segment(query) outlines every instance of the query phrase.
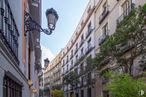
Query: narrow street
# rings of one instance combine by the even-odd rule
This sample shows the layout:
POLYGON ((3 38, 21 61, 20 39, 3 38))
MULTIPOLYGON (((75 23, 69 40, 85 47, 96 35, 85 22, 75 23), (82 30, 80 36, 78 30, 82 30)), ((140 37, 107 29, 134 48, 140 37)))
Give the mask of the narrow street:
POLYGON ((146 25, 146 0, 69 0, 17 0, 0 0, 0 97, 146 97, 146 25))

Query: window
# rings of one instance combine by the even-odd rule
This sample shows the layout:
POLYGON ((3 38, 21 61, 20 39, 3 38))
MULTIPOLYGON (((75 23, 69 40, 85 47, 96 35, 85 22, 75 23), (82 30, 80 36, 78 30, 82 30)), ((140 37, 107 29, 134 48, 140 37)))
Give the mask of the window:
POLYGON ((81 36, 80 47, 83 45, 84 41, 84 35, 82 34, 81 36))
POLYGON ((84 97, 84 90, 81 90, 81 97, 84 97))
POLYGON ((68 59, 69 60, 67 55, 67 58, 66 63, 68 63, 68 59))
POLYGON ((68 68, 68 64, 67 67, 67 72, 69 69, 68 68))
POLYGON ((85 55, 84 54, 84 48, 82 48, 81 51, 81 56, 85 55))
POLYGON ((76 51, 78 48, 78 42, 76 45, 76 51))
POLYGON ((91 88, 88 88, 87 92, 88 90, 87 94, 88 92, 88 97, 92 97, 92 95, 91 91, 92 93, 91 88))
POLYGON ((103 5, 103 10, 102 15, 106 13, 107 11, 107 3, 106 1, 103 5))
POLYGON ((71 67, 73 67, 73 59, 71 62, 71 67))
POLYGON ((102 30, 102 34, 100 38, 99 39, 99 45, 103 44, 106 39, 108 38, 109 34, 108 23, 107 23, 103 26, 102 30))
POLYGON ((76 62, 78 59, 78 55, 76 55, 76 62))
POLYGON ((78 43, 76 43, 75 55, 77 53, 78 49, 78 43))
POLYGON ((109 13, 108 3, 106 2, 105 2, 102 7, 102 11, 100 12, 102 12, 99 18, 99 24, 101 24, 105 19, 109 13))
POLYGON ((81 37, 81 41, 85 40, 84 39, 84 35, 82 33, 81 37))
POLYGON ((91 37, 88 41, 88 48, 92 47, 91 46, 91 37))
POLYGON ((88 33, 90 33, 92 31, 91 22, 88 24, 88 33))
POLYGON ((104 25, 102 29, 104 35, 107 36, 108 34, 108 23, 104 25))
POLYGON ((71 50, 71 55, 70 60, 73 56, 73 50, 71 50))
POLYGON ((73 49, 71 52, 72 56, 73 54, 73 49))
POLYGON ((80 66, 80 73, 83 73, 84 69, 84 66, 83 62, 80 66))
POLYGON ((63 75, 65 72, 64 71, 64 67, 63 70, 63 75))
POLYGON ((125 15, 126 17, 129 13, 131 9, 130 4, 131 6, 130 1, 131 0, 127 0, 123 3, 122 8, 124 17, 125 15))
POLYGON ((20 85, 16 82, 9 78, 10 77, 5 76, 3 82, 3 97, 22 97, 22 86, 20 85))
POLYGON ((63 60, 63 66, 65 64, 65 60, 63 60))
POLYGON ((0 14, 1 12, 0 17, 0 30, 2 33, 2 38, 5 42, 6 40, 5 44, 8 48, 11 54, 15 56, 14 57, 16 60, 19 65, 19 63, 17 58, 18 56, 18 40, 19 34, 17 29, 16 24, 14 20, 14 18, 12 13, 8 2, 6 1, 8 0, 0 0, 0 8, 1 6, 0 10, 0 14))

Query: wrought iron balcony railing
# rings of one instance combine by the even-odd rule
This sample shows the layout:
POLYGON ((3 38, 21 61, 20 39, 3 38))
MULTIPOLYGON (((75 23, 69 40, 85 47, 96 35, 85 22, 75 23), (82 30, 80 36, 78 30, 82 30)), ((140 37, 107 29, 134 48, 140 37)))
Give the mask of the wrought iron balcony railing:
POLYGON ((84 40, 83 38, 80 42, 80 47, 83 45, 84 41, 84 40))
POLYGON ((135 8, 135 4, 133 3, 125 10, 124 10, 122 14, 118 17, 117 22, 117 27, 125 17, 128 16, 131 11, 135 8))
POLYGON ((108 32, 103 32, 102 36, 99 38, 99 45, 103 44, 104 42, 108 37, 109 30, 106 31, 108 32))
POLYGON ((13 16, 12 12, 10 8, 10 6, 8 2, 8 0, 1 0, 0 3, 1 4, 3 5, 0 7, 0 38, 3 42, 4 44, 8 49, 10 53, 14 58, 17 63, 18 64, 19 64, 18 57, 18 39, 19 35, 17 27, 13 16))
POLYGON ((92 28, 88 29, 88 31, 86 33, 86 38, 88 38, 88 36, 92 33, 93 29, 92 28))
POLYGON ((93 47, 90 43, 86 49, 85 48, 86 54, 87 56, 88 52, 89 54, 91 50, 92 52, 92 50, 94 47, 94 45, 93 47))
POLYGON ((99 17, 99 24, 101 24, 105 18, 106 18, 109 13, 109 7, 108 4, 106 8, 99 17))
POLYGON ((78 48, 75 49, 75 55, 78 51, 78 48))
POLYGON ((70 57, 71 60, 73 57, 73 52, 70 57))

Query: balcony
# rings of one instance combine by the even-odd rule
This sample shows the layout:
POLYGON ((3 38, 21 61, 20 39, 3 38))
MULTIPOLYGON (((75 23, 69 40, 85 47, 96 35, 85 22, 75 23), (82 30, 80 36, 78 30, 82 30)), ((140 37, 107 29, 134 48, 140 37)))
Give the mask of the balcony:
POLYGON ((85 85, 83 83, 85 82, 82 80, 80 82, 80 87, 83 87, 85 85))
POLYGON ((87 84, 87 79, 84 79, 83 86, 86 86, 87 84))
POLYGON ((74 65, 75 66, 77 66, 79 63, 79 59, 76 59, 76 61, 74 65))
POLYGON ((67 59, 66 62, 66 64, 70 61, 67 59))
POLYGON ((88 44, 88 46, 85 51, 86 51, 86 55, 90 53, 94 47, 90 44, 92 43, 88 44))
POLYGON ((85 54, 83 52, 80 56, 79 61, 81 61, 85 58, 85 54))
POLYGON ((87 39, 93 30, 92 27, 91 29, 90 27, 86 33, 86 37, 87 39))
POLYGON ((84 41, 84 40, 83 38, 80 42, 80 47, 83 45, 84 41))
POLYGON ((75 49, 75 55, 78 51, 78 48, 75 49))
POLYGON ((74 58, 73 57, 73 54, 71 54, 70 59, 74 58))
POLYGON ((8 55, 9 53, 11 57, 11 59, 14 59, 17 65, 18 63, 19 65, 18 54, 18 39, 19 35, 16 25, 13 15, 8 2, 7 0, 4 0, 3 6, 6 6, 3 8, 4 7, 0 8, 0 22, 1 20, 0 25, 0 38, 5 46, 6 46, 6 48, 2 46, 0 47, 7 52, 6 49, 7 47, 8 51, 8 55))
POLYGON ((108 31, 103 33, 101 37, 99 39, 99 45, 102 45, 109 36, 105 33, 108 33, 109 31, 108 29, 108 31))
POLYGON ((106 7, 106 8, 99 17, 99 24, 101 24, 107 16, 109 13, 109 6, 106 7))
POLYGON ((127 52, 136 46, 134 44, 132 41, 127 41, 129 42, 118 44, 120 45, 116 45, 117 52, 119 56, 127 52))
POLYGON ((75 66, 77 66, 82 60, 83 62, 84 57, 85 59, 85 54, 81 54, 80 58, 76 60, 75 66))
POLYGON ((123 20, 123 19, 129 15, 131 11, 135 8, 135 4, 133 2, 127 9, 123 11, 123 12, 117 20, 117 26, 119 26, 119 25, 123 20))

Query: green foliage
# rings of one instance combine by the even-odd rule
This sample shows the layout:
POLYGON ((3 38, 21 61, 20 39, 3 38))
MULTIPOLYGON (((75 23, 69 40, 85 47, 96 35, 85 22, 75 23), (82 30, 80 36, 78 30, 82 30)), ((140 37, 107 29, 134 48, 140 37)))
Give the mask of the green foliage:
POLYGON ((53 97, 64 97, 64 92, 61 90, 54 90, 51 92, 53 97))
POLYGON ((93 70, 95 67, 95 61, 94 63, 95 60, 90 56, 88 57, 87 57, 86 61, 87 65, 86 68, 86 72, 93 70))
POLYGON ((136 79, 138 80, 133 79, 130 75, 125 73, 126 74, 122 74, 115 72, 107 72, 105 75, 105 76, 110 78, 110 82, 108 83, 107 84, 107 88, 112 96, 113 97, 146 97, 146 94, 141 95, 140 92, 142 89, 143 91, 146 90, 146 84, 144 80, 145 79, 136 79))
POLYGON ((64 77, 64 82, 65 80, 67 84, 68 83, 74 86, 75 84, 79 82, 78 74, 74 71, 72 71, 64 77))

